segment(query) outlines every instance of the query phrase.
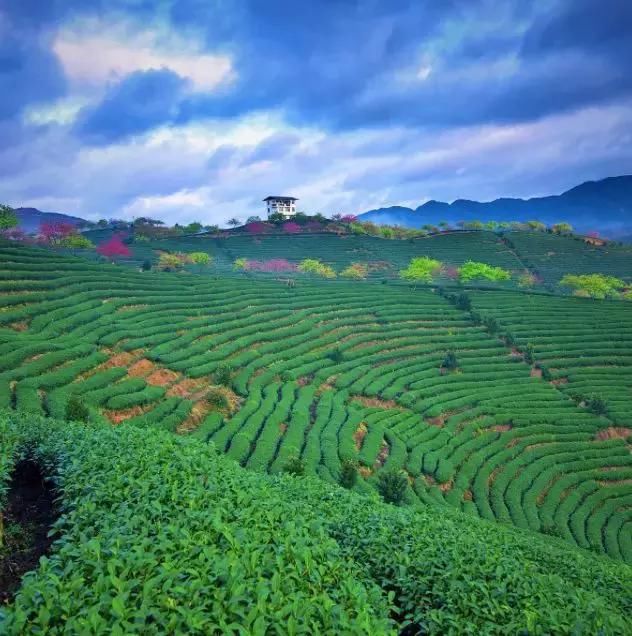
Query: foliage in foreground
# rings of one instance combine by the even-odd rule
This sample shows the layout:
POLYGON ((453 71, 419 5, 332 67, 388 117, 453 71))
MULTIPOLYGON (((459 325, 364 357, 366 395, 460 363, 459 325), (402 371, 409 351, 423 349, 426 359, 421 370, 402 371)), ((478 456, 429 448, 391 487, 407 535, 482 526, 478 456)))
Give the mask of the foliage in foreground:
POLYGON ((488 264, 469 260, 459 268, 459 278, 461 282, 468 282, 477 279, 484 279, 496 282, 508 280, 511 278, 511 274, 507 271, 500 267, 495 267, 488 264))
POLYGON ((438 260, 423 256, 411 259, 408 267, 400 271, 400 277, 405 280, 424 282, 428 283, 432 282, 434 276, 438 274, 443 264, 438 260))
MULTIPOLYGON (((569 547, 561 542, 438 508, 397 508, 308 478, 272 477, 245 471, 198 441, 124 425, 114 429, 8 414, 0 418, 1 448, 27 447, 54 477, 62 497, 63 515, 57 526, 60 537, 50 558, 43 561, 38 571, 27 576, 15 602, 3 618, 1 633, 274 633, 354 633, 387 634, 411 621, 415 632, 442 634, 529 633, 618 634, 632 630, 630 593, 631 567, 569 547)), ((7 461, 2 466, 6 481, 7 461)))

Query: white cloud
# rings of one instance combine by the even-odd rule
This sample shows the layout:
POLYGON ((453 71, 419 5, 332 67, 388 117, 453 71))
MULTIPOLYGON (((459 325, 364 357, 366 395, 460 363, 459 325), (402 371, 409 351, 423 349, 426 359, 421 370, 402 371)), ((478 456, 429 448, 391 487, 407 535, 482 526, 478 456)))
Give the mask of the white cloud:
POLYGON ((231 58, 224 54, 214 54, 203 51, 201 46, 194 38, 172 34, 164 35, 157 27, 141 31, 130 31, 125 24, 89 20, 77 23, 60 31, 53 42, 53 49, 60 61, 68 78, 74 83, 90 87, 98 87, 135 71, 166 68, 191 81, 193 88, 198 91, 211 91, 233 79, 234 73, 231 58))

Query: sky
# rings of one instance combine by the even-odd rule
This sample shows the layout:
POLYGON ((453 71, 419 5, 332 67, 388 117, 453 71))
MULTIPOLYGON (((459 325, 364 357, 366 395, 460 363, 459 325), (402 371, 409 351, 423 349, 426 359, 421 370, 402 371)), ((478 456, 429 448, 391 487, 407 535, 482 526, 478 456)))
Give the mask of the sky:
POLYGON ((426 201, 557 194, 583 181, 632 173, 632 2, 625 0, 201 0, 0 0, 0 202, 78 215, 88 219, 152 217, 172 222, 224 223, 228 218, 263 214, 265 195, 298 196, 298 209, 310 214, 356 213, 387 205, 418 206, 426 201))

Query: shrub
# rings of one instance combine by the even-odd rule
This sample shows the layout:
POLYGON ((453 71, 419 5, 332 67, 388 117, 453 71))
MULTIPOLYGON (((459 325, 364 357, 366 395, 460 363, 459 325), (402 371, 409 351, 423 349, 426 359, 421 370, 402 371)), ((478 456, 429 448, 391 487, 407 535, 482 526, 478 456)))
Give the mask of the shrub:
POLYGON ((18 219, 15 213, 14 209, 7 205, 0 204, 0 231, 8 230, 18 225, 18 219))
POLYGON ((344 459, 341 465, 339 483, 345 488, 350 489, 354 487, 357 482, 358 474, 358 467, 356 462, 351 459, 344 459))
POLYGON ((456 308, 465 311, 470 311, 472 306, 470 297, 465 293, 461 293, 456 297, 455 304, 456 308))
POLYGON ((338 347, 327 354, 327 357, 335 363, 339 364, 339 363, 343 362, 344 358, 344 354, 338 347))
POLYGON ((405 280, 430 283, 435 275, 441 270, 442 262, 425 256, 423 257, 416 257, 411 260, 407 268, 399 272, 400 277, 405 280))
POLYGON ((89 417, 89 413, 88 409, 78 397, 72 394, 68 400, 65 410, 65 419, 69 421, 79 421, 83 422, 87 421, 89 417))
POLYGON ((298 476, 304 475, 305 471, 305 464, 303 460, 299 457, 295 456, 290 456, 286 462, 283 467, 283 472, 293 475, 298 476))
POLYGON ((559 223, 552 225, 551 229, 553 233, 560 234, 568 234, 572 233, 573 229, 572 225, 568 223, 559 223))
POLYGON ((446 353, 442 363, 440 367, 449 371, 454 371, 458 369, 458 361, 455 353, 452 349, 446 352, 446 353))
POLYGON ((462 283, 477 279, 484 279, 496 282, 508 280, 512 277, 509 272, 499 267, 491 266, 485 263, 472 261, 470 260, 459 268, 459 277, 462 283))
POLYGON ((142 271, 147 271, 151 270, 152 265, 150 261, 148 260, 144 260, 141 266, 142 271))
POLYGON ((385 501, 396 505, 400 504, 403 500, 406 489, 408 485, 408 480, 406 474, 400 470, 383 470, 378 473, 377 486, 379 492, 385 501))
POLYGON ((181 254, 173 253, 168 253, 164 252, 160 254, 158 263, 157 267, 161 270, 166 271, 170 271, 177 270, 183 267, 185 262, 185 256, 181 254))
POLYGON ((206 395, 206 400, 209 405, 218 409, 224 409, 229 407, 228 399, 224 392, 219 389, 211 388, 206 395))
POLYGON ((598 415, 607 415, 607 405, 605 401, 601 396, 593 395, 587 400, 586 404, 588 409, 592 412, 598 415))
POLYGON ((326 278, 336 278, 336 271, 330 266, 321 262, 320 260, 307 258, 303 260, 298 266, 298 270, 304 273, 311 273, 326 278))
POLYGON ((368 267, 366 264, 358 263, 353 263, 343 270, 340 275, 347 278, 358 279, 365 279, 368 274, 368 267))
POLYGON ((248 262, 246 258, 241 257, 241 258, 236 259, 233 264, 233 269, 238 270, 246 270, 247 268, 248 262))
POLYGON ((282 228, 284 232, 292 234, 301 232, 301 227, 299 224, 292 222, 287 222, 283 224, 282 228))
POLYGON ((533 364, 535 360, 534 352, 534 348, 532 344, 528 343, 525 349, 524 354, 524 361, 528 364, 533 364))
POLYGON ((225 365, 220 365, 217 369, 214 376, 215 382, 220 385, 226 386, 230 386, 232 378, 232 367, 225 365))

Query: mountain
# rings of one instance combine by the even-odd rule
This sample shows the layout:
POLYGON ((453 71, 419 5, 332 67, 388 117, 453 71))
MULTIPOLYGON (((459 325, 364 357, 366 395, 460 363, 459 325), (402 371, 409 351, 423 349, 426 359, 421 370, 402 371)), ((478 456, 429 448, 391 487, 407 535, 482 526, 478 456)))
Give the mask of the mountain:
POLYGON ((415 228, 444 221, 454 224, 461 220, 466 221, 476 220, 521 221, 536 219, 548 224, 564 221, 571 223, 577 230, 585 232, 595 230, 614 237, 618 237, 632 232, 632 174, 586 182, 561 194, 527 199, 511 198, 501 198, 488 202, 482 202, 460 199, 450 203, 431 200, 415 209, 397 206, 374 209, 359 215, 360 220, 383 224, 394 224, 415 228))
POLYGON ((18 227, 26 233, 30 233, 37 232, 41 223, 69 223, 76 226, 81 226, 88 223, 85 219, 60 213, 47 212, 43 212, 35 208, 16 208, 15 212, 19 222, 18 227))

